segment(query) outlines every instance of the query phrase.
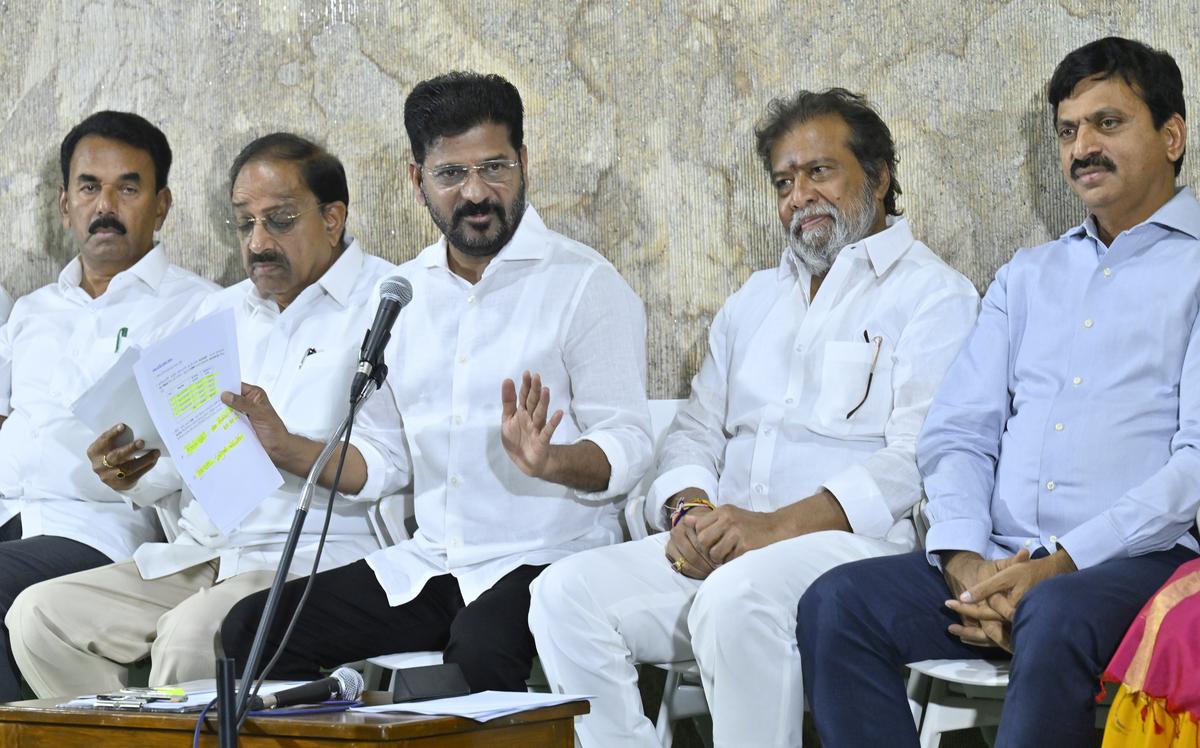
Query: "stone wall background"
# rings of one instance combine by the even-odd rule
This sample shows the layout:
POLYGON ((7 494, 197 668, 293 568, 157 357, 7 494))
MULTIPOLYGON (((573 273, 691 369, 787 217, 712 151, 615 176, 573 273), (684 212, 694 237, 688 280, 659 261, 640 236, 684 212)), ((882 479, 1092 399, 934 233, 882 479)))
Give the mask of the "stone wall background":
MULTIPOLYGON (((1046 241, 1083 217, 1059 175, 1043 88, 1055 64, 1068 50, 1109 33, 1131 36, 1172 52, 1183 70, 1189 104, 1200 84, 1200 9, 1195 2, 1105 2, 1101 0, 844 0, 837 2, 670 0, 532 0, 528 2, 314 0, 0 0, 0 222, 7 230, 9 249, 0 256, 0 282, 17 295, 52 281, 74 251, 57 218, 58 143, 72 125, 97 108, 137 110, 166 131, 176 156, 171 178, 175 204, 163 234, 174 260, 226 285, 243 277, 234 239, 225 227, 228 164, 242 145, 260 134, 286 128, 322 140, 345 161, 351 184, 350 227, 369 250, 400 263, 436 237, 436 229, 412 197, 403 169, 410 155, 402 124, 402 101, 417 81, 456 67, 498 72, 513 81, 526 100, 531 200, 551 227, 596 247, 611 259, 648 305, 651 397, 683 397, 704 353, 707 324, 722 302, 754 270, 777 264, 783 239, 768 181, 753 153, 752 126, 771 97, 838 84, 865 93, 876 103, 897 139, 904 207, 918 235, 982 289, 1016 247, 1046 241)), ((1181 181, 1195 180, 1195 154, 1187 162, 1181 181)))

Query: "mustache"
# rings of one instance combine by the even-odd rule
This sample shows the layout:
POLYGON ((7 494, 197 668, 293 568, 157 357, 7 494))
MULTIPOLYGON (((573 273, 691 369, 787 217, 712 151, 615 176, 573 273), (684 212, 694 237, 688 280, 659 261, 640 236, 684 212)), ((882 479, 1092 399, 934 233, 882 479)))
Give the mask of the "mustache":
POLYGON ((1070 168, 1070 174, 1072 179, 1077 179, 1080 171, 1086 168, 1099 167, 1111 172, 1116 172, 1116 165, 1109 159, 1101 154, 1097 153, 1089 156, 1084 159, 1074 159, 1070 168))
POLYGON ((790 234, 794 237, 799 238, 802 232, 800 225, 802 221, 817 215, 829 215, 833 220, 835 224, 841 219, 841 213, 836 207, 829 203, 820 203, 796 210, 793 212, 789 227, 790 234))
POLYGON ((481 203, 467 203, 456 208, 452 216, 452 224, 457 224, 464 218, 468 216, 482 216, 493 212, 502 222, 505 217, 505 212, 502 206, 494 202, 488 201, 481 203))
POLYGON ((249 250, 248 259, 248 265, 252 266, 258 264, 277 264, 285 267, 289 267, 289 263, 285 255, 280 252, 271 250, 261 253, 256 253, 249 250))
POLYGON ((122 234, 126 234, 128 229, 117 219, 113 216, 109 215, 105 215, 97 218, 88 226, 88 234, 94 234, 98 231, 104 229, 110 229, 122 234))

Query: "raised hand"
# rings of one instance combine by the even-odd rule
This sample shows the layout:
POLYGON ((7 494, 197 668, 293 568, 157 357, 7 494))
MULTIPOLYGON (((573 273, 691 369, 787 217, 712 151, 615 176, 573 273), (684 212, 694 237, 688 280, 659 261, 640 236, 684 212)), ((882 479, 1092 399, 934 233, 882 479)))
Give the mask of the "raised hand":
POLYGON ((505 451, 521 471, 527 475, 540 478, 545 476, 550 466, 552 451, 549 441, 564 415, 562 410, 557 410, 547 419, 550 401, 550 389, 542 386, 539 374, 525 371, 522 376, 520 392, 516 391, 515 383, 510 379, 504 379, 501 388, 502 413, 501 422, 501 439, 505 451))

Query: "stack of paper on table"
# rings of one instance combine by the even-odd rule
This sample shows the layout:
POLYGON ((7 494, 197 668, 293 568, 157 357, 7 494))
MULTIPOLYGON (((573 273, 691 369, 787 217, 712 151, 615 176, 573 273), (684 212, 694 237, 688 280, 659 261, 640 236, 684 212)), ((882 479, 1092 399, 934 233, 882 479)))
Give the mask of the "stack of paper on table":
MULTIPOLYGON (((141 710, 173 713, 192 712, 199 712, 216 697, 215 681, 211 679, 190 682, 168 687, 182 689, 187 694, 184 701, 159 701, 149 702, 142 705, 141 710)), ((68 708, 112 709, 111 704, 98 700, 95 695, 76 698, 59 706, 68 708)), ((301 685, 304 681, 266 681, 258 692, 261 697, 296 685, 301 685)))
POLYGON ((377 713, 399 712, 436 716, 457 716, 483 722, 521 712, 591 698, 586 695, 575 695, 515 692, 484 691, 464 696, 414 702, 362 707, 356 707, 354 711, 377 713))

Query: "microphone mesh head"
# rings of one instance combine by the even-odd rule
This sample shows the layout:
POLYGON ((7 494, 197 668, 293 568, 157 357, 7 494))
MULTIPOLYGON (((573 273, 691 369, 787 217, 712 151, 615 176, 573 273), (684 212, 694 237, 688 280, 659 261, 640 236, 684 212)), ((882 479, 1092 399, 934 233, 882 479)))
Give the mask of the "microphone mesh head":
POLYGON ((405 277, 397 275, 387 278, 381 283, 380 290, 380 295, 382 299, 390 299, 399 303, 401 307, 406 305, 412 300, 413 290, 411 284, 405 277))
POLYGON ((355 701, 361 696, 364 690, 364 681, 362 675, 357 671, 351 668, 342 666, 336 669, 329 675, 340 684, 340 700, 355 701))

